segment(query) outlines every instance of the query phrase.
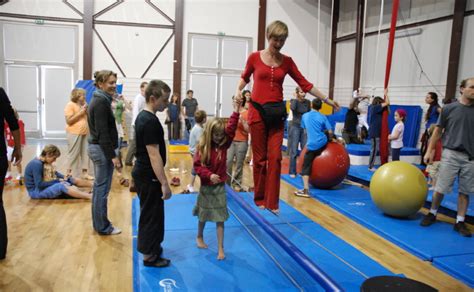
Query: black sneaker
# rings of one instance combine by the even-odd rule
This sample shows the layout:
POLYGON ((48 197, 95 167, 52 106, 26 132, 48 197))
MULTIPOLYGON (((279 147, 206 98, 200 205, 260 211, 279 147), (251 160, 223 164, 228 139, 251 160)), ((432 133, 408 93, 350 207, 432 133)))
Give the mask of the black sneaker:
POLYGON ((157 256, 154 260, 148 261, 143 261, 144 266, 151 267, 156 267, 161 268, 169 266, 169 265, 171 261, 168 259, 157 256))
POLYGON ((462 236, 467 237, 472 237, 471 232, 467 227, 465 223, 466 222, 460 221, 454 225, 454 230, 462 235, 462 236))
POLYGON ((431 225, 436 222, 436 215, 435 215, 430 212, 426 215, 425 215, 420 223, 421 226, 426 227, 431 225))

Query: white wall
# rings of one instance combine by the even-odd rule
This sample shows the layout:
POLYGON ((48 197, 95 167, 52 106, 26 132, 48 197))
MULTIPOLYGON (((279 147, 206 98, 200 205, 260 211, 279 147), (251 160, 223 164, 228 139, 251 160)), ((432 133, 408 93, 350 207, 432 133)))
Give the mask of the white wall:
MULTIPOLYGON (((331 23, 331 17, 332 1, 328 0, 321 0, 320 13, 320 22, 318 19, 318 1, 300 0, 291 1, 281 0, 269 0, 267 3, 267 25, 275 20, 280 20, 286 23, 289 28, 289 36, 282 50, 283 53, 293 58, 299 69, 304 76, 317 87, 327 94, 329 85, 329 63, 331 23), (318 24, 320 25, 319 30, 319 45, 318 42, 318 24)), ((284 95, 285 99, 292 98, 296 84, 290 77, 285 79, 284 88, 284 95)))
MULTIPOLYGON (((267 0, 267 24, 278 18, 288 24, 291 35, 282 51, 293 58, 305 77, 327 93, 329 74, 328 66, 332 0, 321 0, 321 20, 318 20, 318 0, 267 0), (318 23, 320 24, 318 45, 318 23)), ((185 0, 184 9, 182 95, 185 91, 187 59, 188 33, 216 34, 222 32, 229 36, 249 37, 253 39, 253 50, 257 49, 258 0, 185 0)), ((127 98, 131 98, 138 92, 141 76, 169 34, 170 30, 116 26, 96 25, 97 29, 128 77, 119 79, 124 85, 124 92, 127 98)), ((408 38, 397 38, 395 46, 390 84, 394 103, 424 104, 423 99, 425 91, 434 90, 425 77, 420 76, 420 70, 409 47, 408 38)), ((451 25, 450 20, 421 27, 422 34, 410 38, 426 73, 440 91, 444 94, 451 25)), ((16 0, 0 7, 2 12, 74 18, 80 17, 60 0, 16 0)), ((373 77, 376 36, 367 37, 364 47, 362 74, 362 88, 382 87, 386 56, 387 34, 382 34, 379 50, 375 81, 373 77)), ((338 43, 337 52, 335 95, 337 99, 344 101, 350 97, 354 67, 354 40, 338 43)), ((128 0, 98 18, 107 20, 169 24, 167 20, 142 1, 128 0)), ((434 0, 411 1, 409 13, 405 11, 405 23, 451 14, 453 9, 452 1, 434 0)), ((467 16, 465 22, 458 79, 473 75, 473 60, 470 55, 474 48, 474 16, 467 16)), ((172 85, 174 38, 167 46, 144 79, 160 78, 172 85)), ((355 0, 342 0, 341 5, 341 21, 339 25, 339 36, 355 31, 355 0)), ((107 68, 119 71, 95 34, 93 43, 94 49, 93 70, 107 68)), ((379 11, 378 0, 368 0, 367 31, 376 29, 379 11)), ((77 24, 79 29, 78 60, 78 79, 82 79, 82 43, 83 33, 82 24, 77 24)), ((169 17, 174 18, 174 0, 154 1, 169 17)), ((291 97, 296 83, 288 77, 285 83, 285 98, 291 97)), ((95 0, 96 13, 111 4, 115 0, 95 0)), ((384 11, 384 27, 388 26, 390 12, 387 7, 384 11)), ((72 4, 82 11, 84 0, 71 0, 72 4)), ((474 0, 468 0, 468 9, 474 9, 474 0)), ((391 8, 391 0, 385 0, 385 5, 391 8)), ((53 21, 47 24, 61 24, 53 21)), ((374 93, 381 94, 380 88, 374 93)), ((30 22, 34 20, 14 20, 30 22)))

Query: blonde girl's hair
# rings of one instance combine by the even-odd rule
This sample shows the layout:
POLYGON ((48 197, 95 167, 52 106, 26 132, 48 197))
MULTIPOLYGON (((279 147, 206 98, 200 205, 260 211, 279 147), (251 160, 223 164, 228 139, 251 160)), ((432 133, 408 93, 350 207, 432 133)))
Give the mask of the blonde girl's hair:
MULTIPOLYGON (((212 139, 212 133, 215 131, 220 131, 225 132, 225 123, 224 119, 220 118, 215 118, 205 124, 205 127, 197 148, 201 156, 201 162, 204 166, 209 163, 211 157, 212 139)), ((225 136, 223 144, 227 142, 227 136, 225 136)))
POLYGON ((62 154, 61 153, 59 149, 56 145, 51 144, 47 144, 43 149, 40 155, 40 156, 45 157, 49 155, 49 156, 53 156, 58 157, 62 154))
POLYGON ((80 96, 84 95, 85 97, 86 91, 84 89, 80 88, 76 88, 71 91, 70 100, 75 103, 77 103, 80 97, 80 96))
POLYGON ((288 27, 284 22, 277 20, 271 23, 267 26, 266 33, 268 39, 272 38, 273 37, 278 38, 282 37, 286 39, 287 38, 289 33, 288 28, 288 27))

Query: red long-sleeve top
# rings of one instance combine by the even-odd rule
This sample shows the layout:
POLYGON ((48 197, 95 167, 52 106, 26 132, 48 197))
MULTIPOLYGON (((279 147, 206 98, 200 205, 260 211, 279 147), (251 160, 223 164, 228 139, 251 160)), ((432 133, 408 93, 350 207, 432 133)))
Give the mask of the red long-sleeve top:
MULTIPOLYGON (((283 83, 286 75, 289 74, 296 82, 305 93, 311 90, 313 86, 300 72, 291 57, 283 55, 283 61, 281 65, 277 67, 266 65, 261 58, 261 50, 253 53, 248 57, 246 66, 240 77, 246 82, 249 83, 252 73, 254 82, 251 94, 252 100, 260 104, 264 104, 268 102, 281 102, 283 99, 283 83)), ((257 110, 250 103, 249 108, 248 120, 249 124, 261 121, 261 118, 257 110)))
MULTIPOLYGON (((4 132, 5 138, 9 147, 14 147, 15 145, 14 139, 8 124, 9 123, 5 122, 4 127, 4 132)), ((25 132, 24 123, 22 120, 18 120, 18 124, 20 132, 20 141, 22 146, 26 145, 26 139, 25 132)))
POLYGON ((218 146, 213 143, 211 150, 211 155, 209 163, 203 164, 201 162, 201 156, 199 150, 196 151, 196 155, 194 157, 194 167, 196 174, 200 177, 201 181, 201 185, 213 185, 209 177, 213 174, 217 174, 220 178, 220 182, 225 182, 227 179, 226 166, 227 154, 227 150, 230 146, 232 142, 235 135, 239 119, 239 113, 234 112, 231 116, 228 121, 225 129, 225 133, 227 138, 227 142, 221 146, 218 146))

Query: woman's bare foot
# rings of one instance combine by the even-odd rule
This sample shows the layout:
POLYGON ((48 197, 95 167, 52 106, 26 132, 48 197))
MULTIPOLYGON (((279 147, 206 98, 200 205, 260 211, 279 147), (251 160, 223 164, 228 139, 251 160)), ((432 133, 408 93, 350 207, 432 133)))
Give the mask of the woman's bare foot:
POLYGON ((258 205, 258 208, 264 210, 266 207, 264 205, 260 205, 259 207, 258 205))
POLYGON ((223 249, 219 249, 217 259, 220 260, 224 260, 225 258, 225 254, 223 249))
POLYGON ((202 237, 197 237, 196 240, 197 246, 198 248, 207 249, 208 247, 208 246, 204 241, 202 237))

